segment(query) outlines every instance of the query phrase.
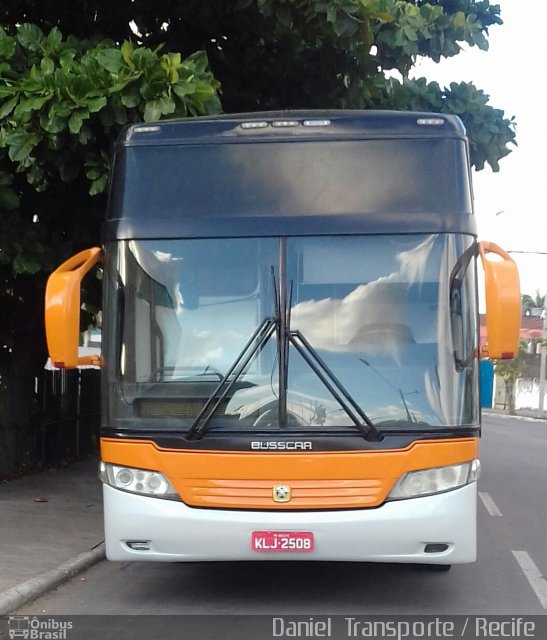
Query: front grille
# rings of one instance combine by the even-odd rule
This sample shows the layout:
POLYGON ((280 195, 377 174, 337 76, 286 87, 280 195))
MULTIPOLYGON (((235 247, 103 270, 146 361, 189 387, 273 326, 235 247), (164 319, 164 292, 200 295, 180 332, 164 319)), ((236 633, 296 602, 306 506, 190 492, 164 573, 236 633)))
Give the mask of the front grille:
POLYGON ((290 486, 292 494, 290 502, 280 504, 273 500, 273 486, 280 484, 279 480, 189 480, 178 480, 176 485, 183 501, 191 506, 202 507, 257 509, 320 509, 363 508, 377 506, 383 502, 388 489, 386 481, 361 479, 345 480, 299 480, 282 482, 290 486))

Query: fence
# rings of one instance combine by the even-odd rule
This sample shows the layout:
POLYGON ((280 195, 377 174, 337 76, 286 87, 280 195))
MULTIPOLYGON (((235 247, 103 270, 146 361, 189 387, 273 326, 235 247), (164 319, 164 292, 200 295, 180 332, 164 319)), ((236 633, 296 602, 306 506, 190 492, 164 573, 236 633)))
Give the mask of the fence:
POLYGON ((100 419, 100 371, 95 369, 52 371, 44 371, 40 377, 14 373, 2 368, 0 372, 0 480, 44 467, 58 465, 64 462, 83 458, 95 453, 98 448, 98 431, 100 419))

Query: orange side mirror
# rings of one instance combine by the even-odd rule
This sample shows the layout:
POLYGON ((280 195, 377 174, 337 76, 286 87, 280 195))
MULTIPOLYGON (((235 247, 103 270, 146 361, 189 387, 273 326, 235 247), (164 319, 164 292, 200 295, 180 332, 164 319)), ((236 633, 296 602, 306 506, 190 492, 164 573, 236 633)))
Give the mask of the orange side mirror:
POLYGON ((481 355, 494 359, 511 359, 516 357, 518 353, 521 317, 521 301, 518 268, 511 256, 497 245, 489 242, 479 242, 479 250, 485 275, 487 344, 481 355), (502 261, 492 261, 487 256, 491 253, 501 257, 502 261))
POLYGON ((78 352, 81 302, 80 297, 81 281, 91 268, 101 260, 101 248, 91 248, 77 254, 66 261, 51 274, 47 282, 45 300, 45 317, 46 335, 49 354, 53 365, 59 368, 75 368, 79 365, 90 364, 97 364, 97 358, 93 356, 78 358, 78 352))

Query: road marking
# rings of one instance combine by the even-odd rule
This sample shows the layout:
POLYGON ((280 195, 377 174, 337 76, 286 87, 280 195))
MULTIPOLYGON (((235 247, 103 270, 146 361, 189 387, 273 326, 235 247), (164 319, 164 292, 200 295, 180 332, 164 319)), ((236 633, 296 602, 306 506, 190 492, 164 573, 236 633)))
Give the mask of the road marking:
POLYGON ((526 551, 517 551, 513 550, 512 553, 519 564, 530 585, 538 598, 543 608, 547 610, 547 580, 542 575, 537 567, 529 555, 526 551))
POLYGON ((488 492, 479 492, 478 494, 480 498, 488 512, 492 516, 501 516, 503 515, 488 492))

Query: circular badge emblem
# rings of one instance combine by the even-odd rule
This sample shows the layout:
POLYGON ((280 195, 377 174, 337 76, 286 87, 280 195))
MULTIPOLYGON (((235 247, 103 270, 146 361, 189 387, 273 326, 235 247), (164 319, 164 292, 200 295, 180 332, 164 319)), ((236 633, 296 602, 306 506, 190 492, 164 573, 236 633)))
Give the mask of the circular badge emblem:
POLYGON ((273 500, 280 503, 287 502, 291 500, 291 488, 287 485, 275 485, 273 488, 273 500))

